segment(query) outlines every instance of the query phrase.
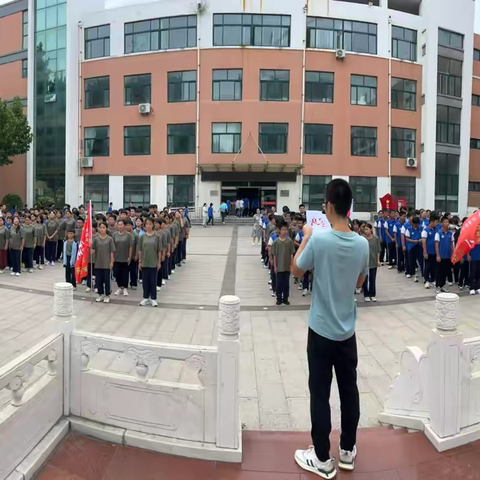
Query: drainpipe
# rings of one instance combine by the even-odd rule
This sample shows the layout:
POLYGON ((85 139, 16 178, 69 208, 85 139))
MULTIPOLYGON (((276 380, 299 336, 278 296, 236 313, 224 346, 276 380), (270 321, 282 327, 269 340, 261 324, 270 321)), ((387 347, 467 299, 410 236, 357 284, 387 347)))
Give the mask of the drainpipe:
MULTIPOLYGON (((303 203, 302 202, 303 196, 303 175, 304 153, 304 140, 305 118, 305 112, 306 74, 306 36, 303 41, 304 45, 302 59, 302 87, 301 110, 301 129, 300 136, 301 134, 300 142, 300 165, 301 165, 299 177, 300 184, 299 195, 299 204, 303 203)), ((308 13, 308 0, 304 8, 305 18, 305 25, 306 23, 306 17, 308 13)))
MULTIPOLYGON (((76 161, 77 161, 77 167, 78 173, 77 184, 82 183, 80 179, 82 172, 80 166, 80 160, 79 160, 83 153, 82 118, 83 91, 82 84, 82 61, 83 49, 82 34, 83 26, 81 20, 78 23, 78 47, 77 51, 78 59, 78 118, 78 146, 77 144, 78 153, 76 161)), ((78 191, 78 200, 83 197, 83 192, 78 191)), ((85 186, 82 184, 83 190, 85 190, 85 186)))
POLYGON ((200 10, 197 10, 197 76, 196 107, 196 140, 195 163, 195 192, 196 196, 195 203, 195 209, 200 208, 199 197, 199 184, 200 180, 199 167, 199 144, 200 110, 200 74, 201 70, 200 49, 200 42, 201 38, 199 34, 200 32, 200 24, 201 14, 200 10))
POLYGON ((388 181, 389 193, 391 193, 392 158, 391 146, 392 134, 392 19, 389 15, 388 24, 388 29, 389 33, 388 37, 389 45, 388 73, 388 83, 389 87, 388 94, 388 181))

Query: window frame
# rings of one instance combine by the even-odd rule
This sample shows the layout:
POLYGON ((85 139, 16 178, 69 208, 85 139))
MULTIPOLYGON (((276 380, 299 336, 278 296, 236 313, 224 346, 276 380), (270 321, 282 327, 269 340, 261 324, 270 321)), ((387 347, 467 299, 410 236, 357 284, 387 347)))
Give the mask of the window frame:
POLYGON ((304 175, 302 181, 302 202, 305 206, 306 210, 316 210, 321 211, 326 201, 326 188, 328 184, 332 179, 332 176, 326 175, 304 175), (317 191, 313 192, 314 199, 312 199, 312 189, 317 191), (311 180, 315 178, 315 182, 311 180), (321 194, 323 189, 323 195, 321 194))
POLYGON ((268 154, 282 155, 288 153, 288 142, 289 124, 284 122, 260 122, 258 129, 258 139, 259 153, 268 154), (284 137, 282 141, 284 147, 283 151, 275 151, 269 148, 264 148, 266 144, 263 142, 273 141, 267 137, 274 136, 272 135, 284 137), (273 126, 279 126, 286 127, 286 131, 283 133, 262 133, 262 128, 272 127, 273 126))
POLYGON ((479 149, 480 151, 480 139, 471 138, 470 141, 470 149, 479 149))
POLYGON ((307 70, 305 73, 305 103, 334 103, 334 90, 335 76, 334 72, 315 71, 307 70), (329 96, 321 97, 315 96, 315 84, 317 89, 323 88, 327 88, 327 93, 330 93, 330 85, 331 87, 331 99, 329 96), (318 74, 318 82, 309 81, 308 79, 311 74, 318 74), (322 81, 322 76, 328 76, 331 75, 331 82, 327 81, 322 81), (321 100, 316 100, 313 98, 321 98, 321 100))
POLYGON ((274 101, 283 102, 288 102, 290 99, 290 70, 280 69, 260 69, 260 75, 259 73, 260 83, 260 100, 261 102, 265 101, 270 102, 274 101), (269 94, 276 93, 277 89, 279 92, 281 89, 282 98, 270 98, 269 94), (283 74, 288 73, 288 80, 280 80, 276 78, 281 73, 283 74), (262 74, 266 76, 267 72, 271 74, 273 73, 273 79, 262 79, 262 74))
POLYGON ((179 103, 196 102, 197 96, 197 70, 183 70, 181 71, 177 71, 167 72, 167 103, 179 103), (182 85, 181 90, 182 94, 182 98, 180 100, 172 99, 172 91, 175 85, 182 85), (183 80, 183 76, 184 74, 193 72, 195 75, 195 80, 183 80), (171 77, 175 74, 182 74, 182 79, 179 81, 173 81, 171 77), (184 88, 185 90, 185 85, 188 85, 188 99, 183 98, 184 88), (193 86, 193 98, 190 98, 191 94, 192 84, 193 86))
POLYGON ((478 49, 474 48, 474 61, 480 61, 480 49, 478 49))
POLYGON ((196 123, 177 123, 175 124, 167 124, 167 155, 188 155, 195 154, 196 146, 196 123), (188 151, 171 151, 175 149, 171 147, 172 142, 174 143, 175 138, 178 142, 178 138, 183 136, 189 137, 187 143, 188 151), (188 133, 173 133, 173 127, 185 127, 188 126, 193 130, 188 133))
POLYGON ((361 176, 350 176, 349 181, 352 191, 353 195, 354 205, 355 212, 366 212, 371 213, 377 211, 377 194, 378 184, 377 177, 361 176), (362 191, 361 195, 368 195, 369 201, 365 202, 363 201, 359 201, 358 196, 356 196, 356 191, 357 187, 368 187, 368 192, 362 191))
MULTIPOLYGON (((378 127, 362 126, 351 126, 351 156, 368 157, 378 157, 378 127), (374 154, 362 154, 356 153, 360 147, 360 145, 354 145, 356 144, 360 144, 361 140, 365 141, 365 148, 371 148, 372 144, 368 145, 367 141, 372 142, 370 141, 374 140, 374 154), (371 132, 375 131, 375 136, 354 136, 354 129, 365 129, 369 129, 371 132)), ((365 130, 365 134, 367 131, 365 130)))
POLYGON ((468 191, 471 192, 479 192, 480 194, 480 182, 470 181, 469 182, 468 191))
POLYGON ((441 153, 436 152, 435 187, 435 210, 440 211, 458 212, 459 186, 460 155, 441 153), (454 158, 457 163, 456 166, 456 173, 451 173, 445 166, 451 163, 454 158), (440 165, 440 163, 444 163, 439 161, 439 156, 444 156, 444 157, 445 165, 440 165), (440 189, 439 185, 440 184, 444 187, 445 193, 438 193, 440 189), (441 201, 444 202, 445 209, 442 208, 436 203, 441 201), (455 206, 448 202, 456 202, 455 206))
POLYGON ((28 29, 29 19, 28 10, 24 10, 23 12, 22 10, 22 49, 24 50, 28 50, 28 29))
POLYGON ((123 204, 126 206, 132 203, 138 206, 148 206, 151 202, 151 177, 148 175, 144 176, 136 175, 131 176, 127 175, 123 177, 123 204), (139 201, 134 201, 133 197, 136 193, 132 193, 136 189, 131 189, 131 187, 137 185, 141 185, 140 178, 146 182, 142 186, 148 185, 147 196, 144 191, 142 194, 143 200, 139 201), (128 186, 131 190, 127 190, 127 183, 132 183, 128 186), (145 181, 146 178, 149 181, 145 181), (137 181, 137 183, 134 182, 137 181))
POLYGON ((84 176, 84 196, 85 202, 92 199, 92 204, 94 204, 95 210, 96 212, 101 211, 106 212, 108 208, 109 202, 109 175, 97 174, 90 175, 89 174, 84 176), (96 200, 97 196, 97 192, 102 199, 103 200, 96 200), (94 182, 101 179, 101 182, 94 182), (97 185, 93 185, 95 183, 97 185), (93 183, 90 185, 88 184, 93 183))
POLYGON ((304 128, 304 153, 310 155, 333 155, 333 124, 329 124, 305 123, 304 128), (315 139, 317 139, 319 144, 321 140, 327 143, 323 145, 327 148, 315 150, 314 147, 315 143, 315 139), (318 127, 315 129, 319 130, 315 133, 307 133, 307 130, 310 130, 311 127, 318 127), (322 139, 322 134, 321 130, 324 129, 320 127, 326 127, 322 139), (327 134, 327 129, 329 131, 327 134))
POLYGON ((211 154, 236 154, 241 151, 242 124, 241 122, 212 122, 211 127, 211 154), (222 138, 227 136, 232 136, 232 149, 229 151, 222 151, 221 148, 215 148, 216 142, 215 138, 218 137, 218 146, 221 147, 222 142, 222 138), (221 125, 225 125, 225 132, 214 132, 214 126, 219 126, 221 125), (229 126, 239 126, 239 132, 228 132, 229 126))
POLYGON ((417 111, 417 81, 415 80, 396 77, 392 77, 391 88, 392 104, 392 108, 401 110, 410 111, 417 111), (402 99, 404 105, 408 104, 407 96, 413 96, 413 101, 414 109, 403 108, 399 107, 399 99, 402 99), (405 82, 412 82, 415 86, 415 93, 405 89, 405 82), (401 80, 403 88, 401 89, 394 88, 393 81, 396 80, 401 80))
POLYGON ((362 106, 377 107, 378 77, 373 76, 363 75, 351 74, 350 83, 350 104, 353 105, 362 106), (360 89, 367 91, 371 103, 359 103, 359 98, 361 98, 360 89), (365 85, 366 79, 375 79, 375 86, 365 85), (354 84, 354 78, 358 79, 362 79, 363 85, 354 84), (356 99, 354 102, 354 91, 356 99))
POLYGON ((110 157, 110 135, 109 137, 110 130, 110 126, 90 126, 88 127, 84 127, 84 143, 83 141, 84 155, 86 157, 110 157), (106 129, 107 135, 104 137, 97 138, 97 136, 87 136, 87 131, 92 131, 98 129, 106 129), (99 154, 93 152, 95 141, 102 141, 102 144, 105 143, 104 148, 106 145, 106 152, 99 154))
POLYGON ((107 76, 94 77, 84 78, 84 109, 110 108, 110 75, 105 75, 107 76), (108 79, 108 88, 103 88, 104 96, 107 91, 107 102, 101 106, 87 106, 92 104, 87 100, 93 96, 92 90, 87 89, 87 84, 94 80, 98 81, 108 79))
POLYGON ((472 94, 472 106, 480 106, 480 95, 474 94, 472 94))
POLYGON ((27 79, 28 77, 28 59, 22 59, 22 78, 27 79))
POLYGON ((442 105, 437 105, 436 133, 436 142, 438 143, 454 145, 460 145, 461 129, 461 120, 460 118, 459 123, 453 123, 449 121, 445 122, 443 121, 439 121, 439 109, 443 108, 447 109, 447 120, 449 120, 451 110, 458 110, 461 118, 461 109, 454 107, 442 105), (442 141, 441 139, 445 138, 445 132, 446 133, 447 141, 442 141), (452 135, 453 141, 448 141, 452 135), (442 128, 447 130, 442 132, 442 128))
POLYGON ((464 50, 464 35, 448 30, 443 28, 439 28, 438 31, 438 45, 441 46, 458 50, 464 50), (461 47, 451 45, 451 41, 453 37, 459 37, 461 40, 461 47), (449 37, 449 41, 446 45, 445 43, 440 43, 441 41, 441 37, 440 32, 445 32, 449 37))
POLYGON ((441 71, 440 68, 441 58, 442 62, 446 62, 448 66, 445 70, 451 70, 451 66, 455 62, 459 63, 461 72, 463 73, 463 63, 462 61, 438 55, 437 68, 437 94, 458 98, 462 98, 462 75, 456 75, 449 72, 441 71))
POLYGON ((410 176, 391 176, 391 190, 393 199, 396 200, 399 198, 405 198, 407 202, 407 206, 414 208, 416 205, 416 177, 410 176))
POLYGON ((405 128, 401 127, 392 127, 391 142, 391 154, 392 158, 400 158, 404 159, 411 158, 417 158, 416 133, 416 129, 405 128), (413 132, 414 140, 406 138, 407 132, 413 132), (394 131, 397 133, 401 133, 401 137, 394 138, 394 131), (413 155, 406 154, 408 150, 413 151, 413 155), (406 155, 402 155, 403 152, 406 155))
POLYGON ((152 82, 150 73, 146 73, 142 74, 124 75, 124 106, 132 106, 139 105, 145 103, 152 103, 152 82), (128 95, 127 92, 130 92, 132 99, 134 98, 133 91, 136 85, 127 85, 127 79, 131 79, 136 78, 138 83, 139 77, 146 77, 149 76, 149 83, 146 83, 140 86, 144 90, 143 92, 144 98, 147 100, 143 101, 139 101, 138 103, 132 103, 133 99, 130 104, 127 99, 128 95), (145 94, 145 89, 147 89, 147 94, 145 94))
POLYGON ((408 61, 415 62, 417 61, 418 37, 418 32, 415 30, 395 25, 392 25, 392 58, 395 58, 408 61), (404 43, 409 44, 410 50, 410 56, 408 57, 399 56, 399 46, 400 42, 404 43), (413 41, 405 39, 405 35, 407 32, 411 32, 414 34, 415 40, 413 41), (403 38, 399 38, 395 36, 396 30, 402 30, 403 38))
POLYGON ((195 175, 167 175, 167 207, 182 207, 186 206, 192 209, 195 205, 195 175), (175 186, 178 181, 177 187, 178 189, 178 185, 183 183, 187 186, 188 192, 187 191, 188 200, 187 202, 183 201, 176 201, 174 197, 179 195, 175 195, 175 186), (184 178, 192 181, 183 182, 179 182, 179 180, 184 178))
POLYGON ((243 69, 212 69, 212 101, 242 101, 243 97, 243 69), (233 91, 233 98, 222 98, 222 83, 226 83, 225 82, 234 84, 233 91), (239 81, 238 79, 232 80, 228 78, 230 72, 240 72, 241 79, 239 81), (215 79, 215 74, 219 75, 219 72, 226 72, 227 79, 215 79), (237 94, 236 84, 240 84, 240 94, 239 98, 235 98, 237 94), (218 84, 218 98, 215 98, 216 84, 218 84))
MULTIPOLYGON (((124 126, 124 132, 123 136, 124 142, 124 156, 147 156, 151 155, 151 125, 134 125, 132 126, 124 126), (139 138, 148 139, 148 149, 144 150, 143 153, 138 153, 139 151, 132 152, 134 151, 131 147, 132 153, 127 153, 127 145, 129 139, 135 139, 139 138), (140 131, 140 129, 148 129, 149 135, 127 135, 127 129, 134 129, 131 131, 140 131)), ((133 140, 131 145, 133 147, 133 140)))
MULTIPOLYGON (((84 41, 84 54, 85 60, 88 60, 100 58, 110 57, 111 47, 110 43, 110 39, 111 31, 110 24, 104 24, 92 27, 85 28, 84 41), (95 56, 89 55, 89 47, 93 42, 97 42, 101 40, 102 42, 102 50, 103 54, 95 56), (100 29, 108 26, 108 37, 107 35, 99 37, 100 33, 100 29), (95 29, 97 30, 96 34, 96 38, 87 39, 88 34, 95 29)), ((92 48, 90 50, 93 50, 93 46, 92 48)))

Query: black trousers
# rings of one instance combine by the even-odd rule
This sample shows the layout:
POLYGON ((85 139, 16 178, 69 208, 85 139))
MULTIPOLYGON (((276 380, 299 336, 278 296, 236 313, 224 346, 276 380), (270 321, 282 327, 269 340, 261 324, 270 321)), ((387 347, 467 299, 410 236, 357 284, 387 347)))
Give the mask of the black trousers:
POLYGON ((384 263, 385 259, 386 248, 386 244, 382 239, 381 243, 380 260, 380 262, 384 263))
POLYGON ((43 246, 39 246, 37 245, 34 250, 34 259, 37 265, 44 265, 45 263, 44 252, 44 248, 43 246))
POLYGON ((95 288, 92 277, 93 275, 93 271, 94 267, 92 263, 89 263, 88 266, 88 270, 87 275, 86 284, 88 288, 93 289, 95 288))
POLYGON ((52 241, 47 239, 46 244, 46 261, 50 263, 55 262, 56 258, 56 254, 57 242, 56 240, 52 241))
POLYGON ((111 283, 110 276, 111 278, 111 273, 110 269, 105 269, 95 268, 95 283, 98 290, 98 295, 103 295, 110 296, 111 292, 111 283))
POLYGON ((214 226, 214 217, 208 217, 208 219, 206 225, 208 225, 211 221, 212 226, 214 226))
POLYGON ((162 279, 167 280, 168 280, 168 267, 169 257, 165 257, 164 261, 162 262, 160 272, 161 270, 162 279))
POLYGON ((33 269, 33 262, 34 248, 30 248, 24 247, 22 254, 22 260, 25 266, 25 269, 30 270, 28 269, 33 269))
POLYGON ((157 300, 157 293, 156 289, 157 283, 157 268, 151 268, 147 267, 147 268, 142 267, 142 276, 143 284, 142 282, 143 290, 143 298, 148 299, 157 300))
POLYGON ((225 218, 226 214, 225 212, 220 212, 221 214, 221 220, 223 224, 225 222, 225 218))
POLYGON ((470 289, 479 290, 480 288, 480 260, 471 260, 470 263, 470 279, 469 283, 470 289))
POLYGON ((422 276, 423 276, 423 252, 422 248, 419 244, 415 244, 409 252, 409 257, 410 265, 409 272, 412 276, 416 274, 416 267, 418 262, 422 276))
POLYGON ((10 255, 12 271, 15 273, 21 273, 21 252, 20 250, 10 249, 10 255))
POLYGON ((461 263, 459 282, 459 286, 462 287, 466 286, 469 282, 470 270, 470 262, 466 260, 464 260, 462 264, 461 263))
POLYGON ((65 268, 65 280, 67 283, 71 283, 73 287, 76 287, 75 266, 71 266, 71 256, 67 255, 66 263, 65 268))
POLYGON ((59 260, 63 253, 63 245, 64 241, 62 240, 57 240, 56 253, 56 259, 59 260))
POLYGON ((356 443, 356 435, 360 414, 359 394, 357 384, 357 366, 358 360, 356 338, 355 334, 350 338, 344 341, 334 341, 321 336, 309 328, 307 350, 309 369, 309 387, 311 398, 310 405, 312 429, 311 433, 316 455, 321 462, 327 461, 330 457, 331 410, 329 402, 332 379, 333 375, 332 371, 334 367, 337 381, 341 404, 341 434, 340 445, 342 449, 352 451, 356 443))
POLYGON ((393 242, 387 244, 388 246, 388 255, 389 265, 392 266, 396 264, 396 244, 393 242))
POLYGON ((129 268, 129 266, 127 262, 115 262, 114 265, 114 272, 116 281, 119 288, 128 288, 129 268))
POLYGON ((438 288, 442 288, 445 286, 448 275, 451 274, 451 270, 452 266, 451 260, 449 258, 447 259, 441 259, 441 261, 437 266, 437 276, 436 285, 438 288))
POLYGON ((309 290, 310 278, 311 271, 305 271, 303 278, 302 285, 304 290, 309 290))
POLYGON ((425 277, 425 282, 434 283, 436 280, 437 265, 436 254, 429 254, 427 259, 425 259, 425 272, 424 279, 425 277))
POLYGON ((277 272, 276 277, 276 289, 277 301, 282 302, 288 300, 290 291, 289 285, 290 281, 290 272, 277 272))
POLYGON ((183 245, 185 241, 186 240, 180 240, 176 250, 176 262, 177 266, 181 266, 181 264, 183 253, 183 245))
POLYGON ((370 268, 369 271, 368 275, 363 285, 363 289, 364 297, 376 297, 376 284, 377 268, 370 268))
POLYGON ((130 284, 131 287, 137 287, 138 277, 138 261, 132 260, 129 266, 129 270, 130 284))
POLYGON ((398 272, 403 272, 405 269, 405 257, 402 246, 398 246, 400 247, 397 247, 397 266, 398 272))
POLYGON ((156 283, 157 286, 160 287, 162 286, 162 271, 163 261, 160 268, 160 269, 157 270, 156 283))
POLYGON ((186 260, 187 244, 187 238, 185 238, 182 243, 181 258, 181 260, 186 260))
POLYGON ((273 263, 270 267, 271 282, 272 290, 275 294, 276 293, 277 283, 277 275, 274 270, 273 263))

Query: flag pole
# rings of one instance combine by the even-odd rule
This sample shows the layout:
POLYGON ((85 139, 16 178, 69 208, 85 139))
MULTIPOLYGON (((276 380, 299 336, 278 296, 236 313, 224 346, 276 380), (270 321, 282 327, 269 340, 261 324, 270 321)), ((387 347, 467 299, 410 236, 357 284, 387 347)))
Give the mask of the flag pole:
POLYGON ((91 303, 93 305, 95 291, 94 290, 94 285, 92 280, 93 274, 92 276, 93 265, 91 262, 91 252, 93 245, 93 233, 92 226, 93 222, 92 218, 93 214, 92 209, 92 202, 90 198, 89 203, 89 209, 88 207, 89 215, 89 220, 88 218, 90 228, 89 233, 90 231, 90 248, 88 252, 88 257, 87 270, 89 270, 89 274, 88 272, 91 287, 90 291, 91 303))

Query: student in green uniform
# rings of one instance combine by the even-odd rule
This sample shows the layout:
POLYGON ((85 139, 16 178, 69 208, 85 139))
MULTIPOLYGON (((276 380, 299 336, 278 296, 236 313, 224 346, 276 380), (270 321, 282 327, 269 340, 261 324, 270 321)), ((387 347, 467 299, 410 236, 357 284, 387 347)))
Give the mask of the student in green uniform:
POLYGON ((22 260, 24 264, 25 268, 29 273, 33 273, 33 258, 35 243, 35 228, 32 224, 31 219, 28 214, 24 219, 24 223, 21 230, 22 238, 24 242, 23 250, 22 255, 22 260))
POLYGON ((282 305, 280 304, 290 305, 289 300, 288 300, 290 291, 289 287, 291 266, 295 252, 295 247, 293 241, 288 236, 288 225, 286 222, 280 223, 280 221, 278 226, 280 232, 279 237, 273 243, 271 247, 271 253, 274 263, 274 269, 277 279, 276 290, 277 300, 276 305, 282 305))
MULTIPOLYGON (((160 242, 161 255, 160 262, 162 266, 163 261, 164 239, 164 235, 162 232, 162 226, 165 221, 161 218, 156 218, 154 221, 154 230, 155 234, 159 236, 160 242)), ((156 289, 158 293, 161 290, 162 282, 162 268, 161 265, 157 273, 157 278, 156 289)))
POLYGON ((107 233, 109 236, 113 238, 113 234, 117 231, 116 224, 116 216, 112 213, 108 218, 107 223, 108 221, 107 233))
POLYGON ((59 226, 54 212, 52 210, 49 214, 49 218, 46 224, 47 233, 46 250, 46 255, 47 265, 55 266, 58 235, 59 226))
POLYGON ((93 239, 92 250, 94 254, 95 272, 95 281, 98 292, 98 297, 96 298, 96 302, 110 303, 111 285, 110 276, 114 263, 115 245, 112 237, 107 235, 107 228, 104 223, 100 223, 99 228, 99 234, 93 239))
POLYGON ((66 233, 67 237, 63 245, 63 265, 65 268, 65 281, 72 284, 74 290, 76 290, 76 286, 75 265, 78 248, 78 244, 74 238, 75 232, 72 230, 67 230, 66 233))
POLYGON ((145 306, 150 303, 153 307, 158 307, 157 298, 156 283, 158 270, 161 264, 161 252, 160 237, 154 233, 154 222, 152 218, 147 218, 144 223, 146 233, 140 237, 139 248, 139 268, 142 272, 143 286, 143 299, 140 303, 140 306, 145 306))
POLYGON ((119 295, 128 296, 128 288, 129 266, 132 258, 133 250, 133 237, 125 229, 125 221, 120 218, 117 222, 117 230, 113 235, 116 250, 115 253, 115 262, 114 267, 115 277, 118 288, 115 292, 115 295, 119 295))
MULTIPOLYGON (((86 282, 87 287, 86 290, 87 293, 92 291, 93 288, 96 292, 97 289, 94 289, 93 285, 93 281, 94 265, 94 256, 93 251, 94 250, 90 249, 90 256, 88 266, 88 270, 86 282)), ((94 219, 92 222, 92 244, 95 237, 98 236, 97 229, 97 223, 94 219)))
POLYGON ((126 230, 132 237, 133 244, 132 247, 132 258, 129 265, 129 272, 130 286, 132 290, 137 290, 138 272, 138 252, 139 236, 136 231, 133 230, 133 223, 131 219, 128 219, 124 221, 126 230))
POLYGON ((62 217, 62 212, 60 211, 56 213, 56 215, 58 226, 58 234, 56 252, 56 260, 59 261, 63 251, 63 245, 65 238, 65 230, 62 228, 64 221, 62 217))
POLYGON ((77 243, 79 243, 81 239, 82 231, 83 233, 84 223, 84 219, 81 217, 79 217, 76 221, 75 235, 74 238, 77 243))
POLYGON ((23 247, 24 241, 22 238, 21 228, 18 216, 13 217, 13 222, 9 232, 9 244, 12 270, 11 275, 14 276, 21 276, 21 254, 23 247))
POLYGON ((75 218, 72 217, 72 214, 70 210, 66 210, 65 213, 65 219, 61 225, 64 232, 73 231, 75 231, 76 226, 76 222, 75 218))
POLYGON ((9 237, 9 232, 5 225, 4 217, 0 217, 0 274, 4 273, 7 266, 8 247, 9 237))
POLYGON ((45 265, 45 246, 47 235, 47 231, 46 226, 44 223, 44 218, 41 214, 36 218, 35 227, 35 240, 34 259, 36 263, 38 269, 43 269, 43 265, 45 265))

